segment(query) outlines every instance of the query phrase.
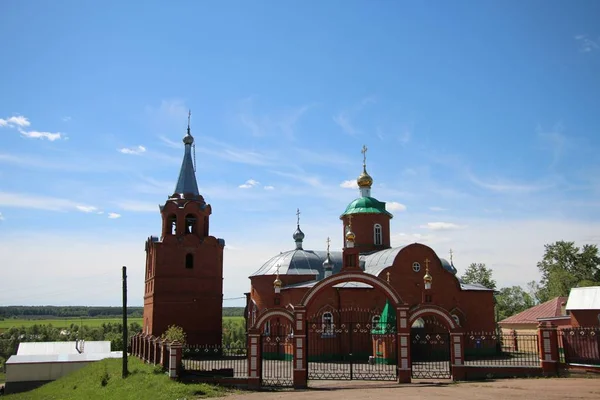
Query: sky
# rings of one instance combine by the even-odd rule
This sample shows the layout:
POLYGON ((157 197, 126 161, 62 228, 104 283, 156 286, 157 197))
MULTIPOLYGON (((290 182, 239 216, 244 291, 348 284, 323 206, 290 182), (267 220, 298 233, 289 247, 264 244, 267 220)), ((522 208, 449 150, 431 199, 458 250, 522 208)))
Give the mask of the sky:
POLYGON ((250 286, 249 276, 273 255, 292 248, 298 207, 305 249, 324 249, 330 236, 332 249, 342 249, 341 212, 359 194, 354 181, 362 169, 361 147, 367 145, 367 168, 374 180, 372 192, 395 215, 391 223, 392 246, 418 242, 429 246, 445 259, 452 248, 459 275, 474 261, 491 267, 499 287, 521 285, 540 278, 536 264, 544 254, 544 245, 561 240, 600 245, 600 1, 303 1, 205 1, 89 2, 72 1, 40 2, 0 1, 0 305, 119 305, 121 300, 121 266, 128 266, 129 305, 142 305, 146 237, 161 234, 159 207, 173 193, 181 164, 188 109, 196 145, 197 180, 201 193, 212 207, 211 234, 225 239, 224 272, 224 306, 240 306, 250 286))

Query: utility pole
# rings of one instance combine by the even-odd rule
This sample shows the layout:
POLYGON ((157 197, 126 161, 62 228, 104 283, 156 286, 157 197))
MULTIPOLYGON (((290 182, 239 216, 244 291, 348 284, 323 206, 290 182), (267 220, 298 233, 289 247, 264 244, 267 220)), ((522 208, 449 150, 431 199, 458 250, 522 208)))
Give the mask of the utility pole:
POLYGON ((123 340, 122 363, 122 377, 126 378, 128 374, 128 361, 127 357, 128 339, 127 316, 127 276, 126 271, 127 267, 123 265, 122 270, 122 291, 123 289, 122 300, 123 304, 122 305, 123 317, 122 315, 123 323, 123 340))

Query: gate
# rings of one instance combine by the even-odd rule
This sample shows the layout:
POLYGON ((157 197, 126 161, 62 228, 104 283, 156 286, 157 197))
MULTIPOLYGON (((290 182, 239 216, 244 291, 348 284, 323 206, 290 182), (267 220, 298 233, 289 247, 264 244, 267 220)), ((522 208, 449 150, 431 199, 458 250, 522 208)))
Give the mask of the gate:
POLYGON ((330 310, 324 311, 307 318, 308 366, 308 380, 397 380, 397 341, 395 314, 386 316, 387 306, 383 312, 356 309, 338 311, 330 310))
POLYGON ((262 361, 261 386, 266 387, 293 387, 293 332, 291 323, 289 321, 279 322, 279 318, 272 320, 268 320, 264 325, 261 337, 262 361))
POLYGON ((412 328, 411 331, 411 376, 415 379, 452 379, 450 361, 450 335, 447 331, 445 332, 427 329, 428 325, 422 328, 412 328))

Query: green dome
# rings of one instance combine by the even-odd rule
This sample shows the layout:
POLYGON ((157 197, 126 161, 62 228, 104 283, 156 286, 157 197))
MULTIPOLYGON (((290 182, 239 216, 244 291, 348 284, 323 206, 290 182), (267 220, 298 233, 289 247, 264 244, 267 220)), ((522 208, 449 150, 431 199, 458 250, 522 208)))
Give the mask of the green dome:
POLYGON ((381 202, 374 198, 370 197, 359 197, 350 203, 341 217, 352 214, 370 213, 373 214, 385 214, 392 218, 392 214, 388 212, 385 208, 385 202, 381 202))

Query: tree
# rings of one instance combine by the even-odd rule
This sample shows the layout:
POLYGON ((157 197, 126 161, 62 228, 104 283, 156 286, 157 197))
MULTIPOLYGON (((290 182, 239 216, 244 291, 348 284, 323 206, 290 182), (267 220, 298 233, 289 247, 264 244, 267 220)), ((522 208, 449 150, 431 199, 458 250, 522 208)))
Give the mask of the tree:
POLYGON ((525 310, 534 306, 535 304, 534 300, 530 294, 529 294, 519 286, 513 286, 500 289, 499 293, 496 296, 496 304, 498 321, 502 320, 525 310))
POLYGON ((183 328, 175 325, 170 325, 166 331, 162 334, 161 338, 170 342, 177 341, 181 343, 181 344, 185 344, 186 342, 186 334, 183 330, 183 328))
POLYGON ((491 289, 496 289, 496 282, 492 278, 492 270, 487 268, 484 263, 471 263, 467 268, 461 279, 464 283, 473 284, 480 284, 485 287, 491 289))
POLYGON ((542 275, 537 296, 541 302, 560 296, 568 296, 571 288, 575 287, 595 285, 600 284, 600 257, 598 253, 598 249, 596 245, 584 245, 582 248, 576 247, 574 242, 558 241, 552 244, 546 244, 543 259, 537 265, 542 275))

